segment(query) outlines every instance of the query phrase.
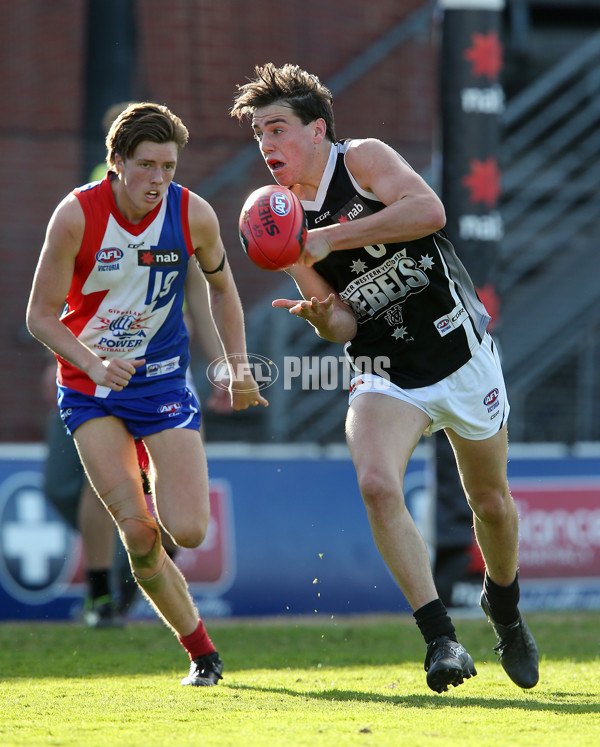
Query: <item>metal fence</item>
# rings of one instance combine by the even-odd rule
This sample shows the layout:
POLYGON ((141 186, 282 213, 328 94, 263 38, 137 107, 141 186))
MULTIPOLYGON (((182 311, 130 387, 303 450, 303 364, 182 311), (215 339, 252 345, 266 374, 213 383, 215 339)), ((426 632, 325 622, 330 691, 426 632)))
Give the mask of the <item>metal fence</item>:
MULTIPOLYGON (((501 320, 497 331, 512 408, 510 431, 512 440, 523 442, 548 441, 566 443, 600 440, 600 322, 600 225, 597 218, 600 214, 600 32, 595 34, 506 104, 500 157, 503 173, 503 194, 500 207, 506 230, 499 251, 496 285, 502 300, 501 320)), ((347 397, 342 388, 305 388, 297 381, 286 389, 282 378, 269 389, 270 406, 267 411, 246 416, 254 422, 256 438, 263 441, 328 443, 342 440, 347 397)), ((341 346, 321 341, 307 324, 266 303, 253 311, 248 320, 248 350, 268 356, 279 366, 286 356, 341 356, 341 346)), ((281 296, 298 297, 293 281, 282 279, 281 296)))

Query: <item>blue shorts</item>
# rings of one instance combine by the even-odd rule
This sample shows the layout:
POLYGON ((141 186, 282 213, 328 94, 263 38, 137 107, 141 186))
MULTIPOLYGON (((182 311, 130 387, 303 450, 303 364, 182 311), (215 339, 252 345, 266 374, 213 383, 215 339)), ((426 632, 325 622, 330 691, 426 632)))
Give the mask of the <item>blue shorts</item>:
POLYGON ((58 390, 58 403, 60 415, 67 430, 71 434, 83 423, 94 418, 112 416, 121 419, 128 430, 136 439, 171 428, 184 428, 199 430, 201 419, 200 405, 193 393, 186 387, 156 394, 148 397, 125 399, 100 398, 84 394, 59 385, 58 390))

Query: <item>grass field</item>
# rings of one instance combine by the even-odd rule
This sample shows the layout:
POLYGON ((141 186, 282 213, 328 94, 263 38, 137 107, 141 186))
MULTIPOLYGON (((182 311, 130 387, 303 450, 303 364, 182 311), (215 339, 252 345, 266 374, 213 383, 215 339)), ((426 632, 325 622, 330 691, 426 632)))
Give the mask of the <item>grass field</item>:
POLYGON ((214 688, 183 688, 179 683, 189 664, 177 641, 160 624, 132 624, 122 630, 89 630, 70 624, 0 624, 0 745, 218 745, 238 747, 304 745, 343 747, 347 745, 596 745, 600 737, 600 621, 598 613, 531 613, 527 617, 541 652, 540 683, 533 691, 522 691, 510 682, 495 659, 493 633, 484 618, 456 620, 460 639, 474 657, 479 675, 441 696, 427 689, 423 668, 424 644, 411 617, 324 618, 244 621, 207 621, 208 629, 225 662, 224 680, 214 688))

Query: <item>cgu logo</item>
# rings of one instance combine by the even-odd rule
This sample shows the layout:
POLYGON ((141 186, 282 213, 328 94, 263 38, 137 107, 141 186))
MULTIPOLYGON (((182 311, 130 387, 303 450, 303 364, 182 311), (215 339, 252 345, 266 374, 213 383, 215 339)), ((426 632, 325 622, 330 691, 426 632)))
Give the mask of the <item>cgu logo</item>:
POLYGON ((488 393, 485 397, 483 401, 484 405, 488 406, 494 403, 498 399, 499 393, 499 389, 495 388, 488 393))
POLYGON ((100 249, 96 254, 95 257, 97 261, 103 264, 109 264, 120 260, 123 258, 124 254, 122 250, 116 247, 100 249))
POLYGON ((330 215, 330 211, 328 209, 326 212, 319 216, 315 218, 314 222, 317 224, 321 222, 321 221, 325 219, 330 215))

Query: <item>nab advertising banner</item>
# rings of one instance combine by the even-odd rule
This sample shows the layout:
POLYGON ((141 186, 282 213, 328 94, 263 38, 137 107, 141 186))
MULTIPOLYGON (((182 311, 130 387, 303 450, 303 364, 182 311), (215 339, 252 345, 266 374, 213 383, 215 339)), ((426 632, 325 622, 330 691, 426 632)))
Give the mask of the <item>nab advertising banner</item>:
MULTIPOLYGON (((411 611, 375 548, 351 462, 345 450, 334 452, 299 448, 246 448, 236 454, 209 447, 211 520, 207 536, 201 548, 180 550, 176 558, 202 615, 216 617, 303 614, 332 614, 411 611)), ((509 463, 509 480, 520 514, 520 572, 523 608, 546 609, 600 608, 600 453, 576 456, 545 450, 519 452, 513 448, 509 463)), ((86 589, 80 539, 46 501, 42 488, 44 446, 0 446, 0 619, 76 620, 80 616, 86 589)), ((408 507, 429 544, 435 540, 431 535, 433 509, 429 449, 420 447, 410 464, 405 484, 408 507)), ((154 619, 154 614, 141 597, 131 613, 134 619, 154 619)))
MULTIPOLYGON (((447 221, 445 229, 457 252, 459 258, 471 276, 479 296, 491 317, 489 331, 493 333, 500 320, 500 302, 494 287, 494 272, 499 244, 504 234, 503 222, 499 208, 501 189, 501 175, 498 156, 500 147, 501 121, 505 100, 502 84, 503 46, 500 32, 504 0, 438 0, 440 28, 439 71, 440 140, 441 158, 441 197, 445 207, 447 221)), ((453 455, 443 434, 436 436, 438 500, 440 507, 437 525, 441 548, 450 548, 472 536, 472 523, 469 513, 463 510, 461 487, 456 472, 453 455)), ((436 568, 436 573, 443 574, 442 569, 436 568)))
POLYGON ((503 64, 503 48, 500 32, 504 0, 439 0, 442 21, 440 59, 440 102, 442 169, 442 200, 445 206, 447 219, 446 230, 478 289, 484 289, 493 277, 493 267, 499 242, 503 237, 503 223, 498 207, 501 190, 501 174, 498 161, 500 137, 500 118, 506 104, 501 79, 503 64))

